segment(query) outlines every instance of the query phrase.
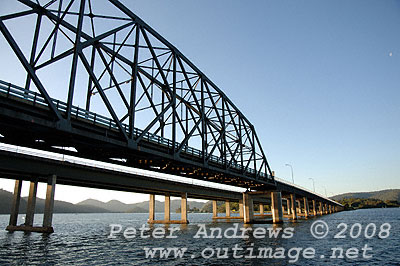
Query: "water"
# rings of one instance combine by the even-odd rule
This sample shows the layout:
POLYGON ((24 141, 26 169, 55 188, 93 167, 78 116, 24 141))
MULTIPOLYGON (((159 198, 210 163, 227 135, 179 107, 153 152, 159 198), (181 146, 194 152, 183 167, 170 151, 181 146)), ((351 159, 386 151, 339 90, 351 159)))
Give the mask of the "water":
MULTIPOLYGON (((262 237, 258 238, 251 233, 244 234, 250 238, 193 238, 199 230, 199 225, 204 224, 206 229, 214 227, 224 230, 231 228, 228 236, 232 236, 234 223, 221 221, 211 222, 211 214, 189 214, 190 225, 154 225, 150 231, 172 228, 176 228, 174 234, 178 238, 141 238, 138 231, 135 238, 127 239, 121 234, 116 235, 114 240, 107 237, 110 233, 110 224, 121 224, 124 229, 129 226, 138 229, 144 224, 147 228, 147 214, 55 214, 53 224, 56 233, 49 235, 34 233, 28 234, 21 232, 9 233, 4 230, 0 230, 0 265, 208 265, 334 265, 400 265, 400 208, 395 209, 381 209, 361 210, 331 214, 322 217, 299 221, 295 223, 287 222, 280 226, 276 226, 269 224, 256 224, 248 227, 239 222, 238 228, 249 228, 254 231, 257 227, 258 233, 269 228, 293 230, 293 238, 283 238, 281 233, 277 238, 262 237), (175 258, 171 257, 161 259, 159 255, 153 258, 146 258, 144 248, 153 248, 156 247, 170 248, 175 247, 188 249, 182 258, 175 258), (330 229, 328 235, 323 239, 319 240, 310 235, 310 227, 317 219, 326 222, 330 229), (258 248, 271 247, 276 253, 279 248, 285 250, 285 254, 271 253, 277 257, 284 256, 286 258, 251 258, 249 249, 255 250, 253 255, 258 256, 258 248), (288 250, 295 247, 300 248, 313 248, 316 255, 312 258, 304 258, 301 252, 296 261, 296 250, 292 250, 291 257, 288 256, 288 250), (340 223, 346 223, 350 225, 344 233, 347 238, 341 239, 334 238, 341 230, 340 223), (357 258, 348 258, 344 255, 349 248, 357 248, 360 252, 357 258), (330 258, 334 247, 343 247, 343 258, 330 258), (217 248, 229 248, 228 258, 217 258, 217 248), (385 232, 381 232, 381 239, 377 234, 381 231, 380 226, 384 223, 392 224, 387 238, 385 232), (365 254, 373 258, 362 258, 362 248, 366 245, 372 249, 365 254), (361 236, 356 238, 359 226, 355 225, 352 231, 353 239, 350 235, 351 225, 361 223, 361 236), (369 223, 373 223, 377 226, 375 235, 371 224, 368 229, 367 235, 370 239, 365 237, 365 228, 369 223), (232 249, 237 243, 237 248, 244 248, 235 254, 232 249), (206 249, 204 256, 209 257, 214 249, 214 256, 206 259, 200 255, 206 249)), ((0 228, 4 229, 7 225, 9 216, 0 214, 0 228)), ((35 221, 42 221, 42 215, 35 215, 35 221)), ((350 257, 354 255, 355 250, 349 250, 350 257)), ((172 214, 172 219, 178 219, 177 214, 172 214)), ((158 214, 157 218, 161 218, 163 214, 158 214)), ((23 216, 19 216, 20 224, 23 216)), ((241 231, 236 235, 241 236, 241 231)))

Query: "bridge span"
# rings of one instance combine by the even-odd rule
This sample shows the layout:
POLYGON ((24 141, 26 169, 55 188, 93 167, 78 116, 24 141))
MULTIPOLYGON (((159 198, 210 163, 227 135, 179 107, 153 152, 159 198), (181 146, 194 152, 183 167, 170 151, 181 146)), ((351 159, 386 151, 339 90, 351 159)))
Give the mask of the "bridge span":
POLYGON ((53 158, 11 150, 1 149, 0 154, 0 176, 16 179, 9 230, 44 231, 50 232, 56 183, 144 193, 150 194, 150 222, 187 223, 187 197, 213 200, 214 218, 218 220, 216 200, 226 201, 226 219, 242 219, 246 223, 261 222, 260 218, 272 216, 272 222, 281 223, 284 217, 294 219, 341 210, 341 205, 315 193, 275 178, 253 125, 218 86, 214 83, 174 46, 120 2, 116 0, 92 1, 54 0, 44 4, 39 1, 17 0, 20 4, 13 13, 0 16, 0 31, 12 54, 21 67, 13 77, 0 77, 0 95, 0 141, 7 144, 49 152, 53 152, 53 158), (33 227, 37 182, 46 182, 48 186, 43 227, 33 227), (22 180, 31 181, 26 221, 23 226, 16 226, 22 180), (182 196, 182 220, 170 221, 169 196, 182 196), (164 221, 154 221, 154 198, 156 194, 166 196, 164 221), (22 19, 27 28, 31 27, 32 36, 21 36, 21 31, 12 23, 22 19), (240 203, 239 218, 230 216, 229 201, 240 203), (61 147, 64 158, 75 158, 72 162, 58 159, 61 147), (262 214, 254 215, 254 204, 258 204, 262 214), (264 205, 269 206, 270 212, 264 215, 264 205), (237 189, 227 189, 222 186, 228 185, 237 189), (171 177, 180 176, 179 183, 171 177), (131 169, 141 169, 142 175, 131 169), (83 161, 92 163, 83 166, 83 161))
POLYGON ((56 181, 60 184, 132 192, 150 194, 149 223, 188 223, 187 198, 213 200, 213 219, 241 220, 247 223, 267 223, 272 222, 279 223, 285 220, 296 220, 300 217, 307 218, 340 211, 343 207, 336 202, 306 189, 276 178, 277 185, 279 192, 273 191, 247 191, 233 187, 214 183, 179 177, 114 164, 79 158, 74 156, 49 152, 0 143, 0 178, 16 179, 10 224, 7 229, 11 231, 19 230, 45 232, 52 232, 51 221, 56 181), (46 196, 46 208, 42 227, 34 227, 33 222, 36 194, 38 182, 43 182, 48 184, 46 196), (17 220, 21 190, 22 180, 30 181, 27 216, 25 221, 31 222, 17 227, 17 220), (170 220, 170 208, 169 204, 171 196, 182 198, 181 205, 181 220, 170 220), (165 205, 164 220, 155 220, 154 206, 155 202, 154 195, 165 195, 165 205), (226 209, 225 216, 218 216, 217 209, 217 201, 225 201, 226 209), (230 202, 239 202, 239 215, 231 215, 230 202), (254 208, 255 204, 259 206, 259 213, 255 213, 254 208))

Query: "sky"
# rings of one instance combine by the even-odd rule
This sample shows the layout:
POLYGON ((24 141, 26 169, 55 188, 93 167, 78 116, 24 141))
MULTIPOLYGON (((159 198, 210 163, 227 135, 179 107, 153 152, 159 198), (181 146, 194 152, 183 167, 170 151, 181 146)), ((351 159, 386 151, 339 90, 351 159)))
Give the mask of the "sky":
MULTIPOLYGON (((400 2, 375 0, 333 1, 255 1, 221 0, 129 1, 121 1, 177 48, 217 85, 254 125, 270 165, 276 176, 291 181, 291 169, 284 164, 292 164, 295 183, 312 190, 312 178, 315 182, 315 191, 329 196, 342 193, 400 188, 400 2)), ((147 196, 123 192, 115 192, 63 186, 57 186, 56 199, 77 202, 89 197, 105 201, 112 199, 118 199, 124 202, 135 202, 147 199, 147 196)), ((0 65, 0 79, 7 80, 11 73, 10 64, 18 63, 8 51, 4 38, 0 35, 0 52, 7 62, 0 65)), ((14 9, 12 1, 1 1, 0 14, 14 9)), ((0 188, 12 191, 14 181, 1 179, 0 188)), ((44 195, 44 186, 39 186, 39 196, 44 195)), ((23 191, 27 194, 27 183, 23 191)))

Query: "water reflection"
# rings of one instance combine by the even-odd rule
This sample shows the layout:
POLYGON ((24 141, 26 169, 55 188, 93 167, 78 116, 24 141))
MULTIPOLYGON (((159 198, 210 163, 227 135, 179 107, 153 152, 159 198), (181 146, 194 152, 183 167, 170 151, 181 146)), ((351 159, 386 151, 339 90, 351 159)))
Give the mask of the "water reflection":
MULTIPOLYGON (((260 256, 260 250, 271 248, 274 252, 278 248, 284 248, 286 253, 290 248, 302 248, 311 247, 315 249, 317 257, 310 259, 301 258, 293 265, 353 265, 357 264, 368 265, 400 265, 399 251, 400 247, 400 209, 381 210, 379 209, 337 213, 325 216, 296 221, 286 221, 282 224, 261 224, 245 225, 234 220, 229 222, 218 220, 212 221, 211 214, 189 214, 190 224, 147 224, 147 214, 54 214, 54 221, 55 233, 50 235, 31 233, 0 231, 0 265, 160 265, 287 265, 289 258, 277 259, 263 258, 263 252, 260 256), (336 227, 341 222, 354 223, 359 222, 364 226, 372 222, 379 224, 386 222, 392 223, 391 236, 385 240, 375 237, 368 239, 363 238, 355 239, 334 239, 336 227), (367 244, 373 248, 373 259, 345 259, 333 260, 329 258, 332 247, 340 246, 344 248, 349 248, 353 246, 360 248, 367 244), (174 259, 146 259, 144 248, 169 247, 188 248, 186 257, 174 259), (310 225, 317 219, 324 220, 332 230, 325 239, 317 240, 310 235, 310 225), (209 235, 212 228, 217 228, 221 231, 222 237, 206 238, 194 238, 203 224, 209 235), (109 239, 110 225, 120 223, 123 228, 122 232, 114 239, 109 239), (205 259, 201 257, 202 252, 208 248, 213 249, 215 253, 220 252, 221 258, 228 254, 228 259, 212 257, 205 259), (123 237, 123 229, 133 226, 137 231, 135 237, 128 239, 123 237), (149 238, 141 238, 138 230, 143 226, 147 227, 149 238), (157 230, 164 230, 165 236, 157 239, 151 235, 157 230), (293 228, 293 236, 289 238, 283 237, 284 232, 293 228), (244 255, 240 258, 233 259, 234 247, 244 249, 237 251, 236 255, 244 255), (174 234, 178 238, 166 238, 171 230, 175 230, 174 234), (265 231, 265 238, 260 236, 265 231), (279 236, 275 237, 277 231, 279 231, 279 236)), ((5 228, 8 222, 8 215, 0 215, 0 227, 5 228)), ((293 252, 293 257, 297 254, 293 252)))

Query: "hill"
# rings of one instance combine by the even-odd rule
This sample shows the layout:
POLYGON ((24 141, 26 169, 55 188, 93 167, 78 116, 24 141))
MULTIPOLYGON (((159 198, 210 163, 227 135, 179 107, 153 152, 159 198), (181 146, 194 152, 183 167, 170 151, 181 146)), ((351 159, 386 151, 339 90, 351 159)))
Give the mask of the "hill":
MULTIPOLYGON (((55 200, 54 205, 54 212, 57 213, 104 213, 109 211, 103 208, 95 206, 80 206, 67 202, 55 200)), ((13 194, 10 192, 0 189, 0 214, 9 214, 10 212, 11 205, 13 194)), ((35 212, 38 213, 43 213, 44 210, 45 200, 37 197, 36 201, 36 205, 35 212)), ((27 198, 22 197, 20 202, 20 206, 19 213, 25 213, 27 204, 27 198)))
POLYGON ((107 210, 109 212, 120 212, 118 213, 130 212, 130 209, 132 209, 132 204, 126 204, 116 200, 112 200, 107 202, 104 202, 92 199, 88 199, 83 201, 76 204, 78 206, 93 206, 107 210))
MULTIPOLYGON (((56 200, 54 203, 54 213, 107 213, 111 212, 116 213, 148 213, 149 207, 149 201, 131 204, 126 204, 117 200, 113 200, 106 202, 104 202, 92 199, 88 199, 76 204, 56 200)), ((0 214, 9 214, 13 195, 11 192, 0 189, 0 214)), ((45 200, 37 197, 35 212, 38 213, 43 213, 44 210, 45 200)), ((201 209, 205 203, 201 202, 193 201, 188 201, 188 208, 189 210, 194 208, 201 209)), ((171 212, 174 212, 181 207, 181 199, 176 199, 171 201, 171 212)), ((20 209, 19 213, 26 213, 27 197, 22 197, 20 203, 20 209)), ((164 202, 156 201, 155 210, 157 212, 164 212, 164 202)))
POLYGON ((370 208, 383 208, 400 207, 400 206, 399 202, 395 201, 391 201, 387 200, 385 201, 377 199, 371 199, 351 198, 345 198, 341 200, 338 202, 345 206, 345 210, 361 209, 370 208))
POLYGON ((338 201, 340 201, 344 199, 352 199, 350 198, 356 199, 354 198, 361 199, 377 199, 383 201, 396 201, 400 203, 400 189, 387 189, 389 190, 385 190, 370 192, 353 192, 349 193, 341 194, 331 197, 331 199, 338 201))
MULTIPOLYGON (((82 206, 94 206, 108 210, 109 212, 136 213, 147 213, 149 210, 149 201, 145 201, 137 203, 130 204, 126 204, 121 202, 117 200, 113 200, 106 202, 104 202, 92 199, 88 199, 81 202, 77 203, 77 205, 82 206)), ((171 212, 173 212, 181 207, 181 200, 177 199, 175 200, 171 200, 171 212)), ((196 208, 200 209, 204 204, 203 202, 188 201, 188 209, 196 208)), ((155 206, 155 212, 164 212, 164 202, 158 201, 156 199, 155 206)))

